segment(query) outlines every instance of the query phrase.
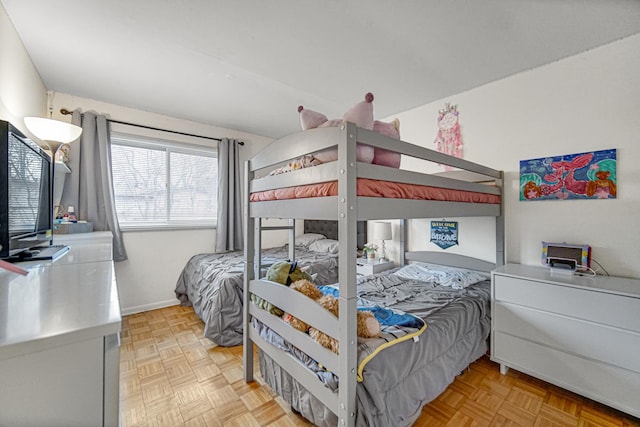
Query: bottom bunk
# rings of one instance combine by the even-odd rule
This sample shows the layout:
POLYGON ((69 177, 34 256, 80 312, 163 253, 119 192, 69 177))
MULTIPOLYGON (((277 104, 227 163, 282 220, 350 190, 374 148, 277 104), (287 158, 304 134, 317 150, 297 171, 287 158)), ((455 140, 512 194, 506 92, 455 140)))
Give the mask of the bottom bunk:
MULTIPOLYGON (((486 353, 490 326, 490 284, 486 273, 422 263, 415 263, 379 274, 358 279, 358 307, 362 310, 372 310, 382 325, 382 338, 358 338, 358 382, 356 388, 356 425, 395 426, 409 426, 419 417, 422 407, 436 397, 471 363, 486 353)), ((258 356, 261 375, 267 384, 306 419, 319 426, 335 426, 339 423, 335 408, 340 379, 331 372, 336 372, 334 353, 318 351, 297 331, 274 316, 264 316, 263 310, 252 308, 253 319, 250 334, 259 347, 258 356)), ((307 304, 301 312, 312 312, 314 306, 307 304)), ((326 294, 331 292, 331 287, 320 287, 326 294)), ((291 294, 297 293, 283 286, 278 286, 291 294)), ((287 299, 294 300, 296 295, 290 295, 287 299)), ((326 325, 330 331, 334 325, 326 325)), ((297 300, 296 305, 305 303, 297 300)))
MULTIPOLYGON (((223 346, 233 346, 242 344, 243 330, 243 282, 245 255, 243 251, 220 253, 206 253, 195 255, 189 259, 177 280, 175 290, 176 297, 182 306, 193 306, 195 312, 205 324, 204 336, 216 344, 223 346)), ((313 220, 304 220, 304 233, 295 238, 295 259, 306 272, 315 278, 316 283, 323 284, 335 283, 338 279, 338 236, 337 221, 313 220)), ((262 250, 261 255, 263 264, 267 266, 279 261, 290 259, 289 244, 262 250)), ((361 220, 357 225, 357 244, 360 249, 365 245, 367 237, 366 222, 361 220)))
MULTIPOLYGON (((194 256, 187 262, 176 283, 175 293, 182 306, 193 306, 195 312, 205 323, 204 336, 216 344, 224 346, 234 346, 242 343, 243 325, 242 311, 243 301, 243 279, 245 255, 243 251, 199 254, 194 256)), ((296 260, 320 283, 331 283, 336 281, 338 276, 338 261, 337 254, 314 251, 300 245, 296 250, 296 260)), ((262 262, 269 265, 281 260, 286 260, 289 256, 288 245, 266 249, 262 253, 262 262)), ((324 239, 318 243, 330 240, 324 239)))

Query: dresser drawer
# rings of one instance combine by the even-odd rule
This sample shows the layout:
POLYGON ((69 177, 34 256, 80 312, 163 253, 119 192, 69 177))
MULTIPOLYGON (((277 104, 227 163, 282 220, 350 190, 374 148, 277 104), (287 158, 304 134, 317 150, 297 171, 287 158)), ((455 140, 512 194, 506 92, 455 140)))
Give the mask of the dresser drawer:
POLYGON ((614 366, 560 351, 496 331, 492 356, 494 360, 541 379, 624 411, 637 417, 640 416, 640 374, 614 366))
POLYGON ((530 308, 503 302, 495 302, 493 314, 496 330, 566 352, 579 355, 640 373, 640 358, 638 354, 640 347, 640 334, 626 330, 530 308))
POLYGON ((495 274, 493 278, 493 296, 494 300, 530 307, 553 313, 626 329, 631 331, 640 332, 640 298, 636 298, 592 290, 517 278, 495 274))

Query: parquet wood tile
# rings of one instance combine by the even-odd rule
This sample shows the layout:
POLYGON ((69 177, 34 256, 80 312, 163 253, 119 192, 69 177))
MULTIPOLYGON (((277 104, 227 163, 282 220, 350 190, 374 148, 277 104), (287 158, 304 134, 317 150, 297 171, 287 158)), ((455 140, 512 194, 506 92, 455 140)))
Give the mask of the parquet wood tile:
MULTIPOLYGON (((196 427, 297 427, 310 425, 307 421, 292 412, 289 406, 256 375, 255 382, 247 384, 242 380, 242 346, 227 348, 217 346, 203 336, 204 325, 191 308, 174 306, 124 317, 121 335, 120 379, 120 399, 121 423, 123 427, 181 426, 196 427)), ((596 402, 513 370, 502 376, 496 364, 484 356, 468 368, 436 399, 424 407, 413 427, 470 426, 601 427, 640 427, 640 420, 596 402)))

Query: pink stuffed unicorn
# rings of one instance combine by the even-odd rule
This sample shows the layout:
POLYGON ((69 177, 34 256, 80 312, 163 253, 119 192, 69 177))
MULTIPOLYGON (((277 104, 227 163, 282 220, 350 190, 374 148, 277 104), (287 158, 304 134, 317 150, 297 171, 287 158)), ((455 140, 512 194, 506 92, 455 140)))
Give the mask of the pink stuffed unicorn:
MULTIPOLYGON (((342 119, 337 119, 329 120, 324 114, 311 110, 305 109, 300 105, 298 108, 302 130, 327 127, 335 127, 346 121, 356 124, 357 127, 375 131, 392 138, 400 139, 399 130, 399 122, 396 118, 391 124, 373 120, 373 105, 374 95, 370 92, 365 95, 364 100, 359 102, 346 112, 344 114, 342 119)), ((400 154, 386 150, 361 144, 358 144, 356 153, 357 161, 365 163, 369 163, 398 168, 400 164, 400 154)), ((337 149, 328 149, 314 154, 314 158, 323 163, 337 160, 337 149)))

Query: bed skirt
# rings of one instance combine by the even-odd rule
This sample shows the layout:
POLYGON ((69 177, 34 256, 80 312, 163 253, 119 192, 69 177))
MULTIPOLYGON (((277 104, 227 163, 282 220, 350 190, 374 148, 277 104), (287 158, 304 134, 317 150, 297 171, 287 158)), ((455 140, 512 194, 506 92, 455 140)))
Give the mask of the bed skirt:
MULTIPOLYGON (((392 427, 411 426, 421 414, 422 407, 433 400, 446 389, 463 370, 470 364, 485 354, 488 348, 487 339, 490 329, 490 317, 486 316, 458 342, 423 368, 398 383, 395 388, 387 390, 376 390, 376 384, 368 384, 366 376, 364 382, 357 384, 356 402, 357 406, 356 426, 388 426, 392 427)), ((267 384, 295 410, 312 423, 321 427, 333 427, 339 424, 337 416, 327 408, 266 354, 259 349, 258 354, 261 375, 267 384)))

